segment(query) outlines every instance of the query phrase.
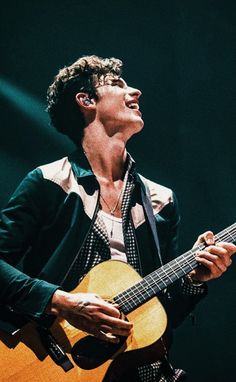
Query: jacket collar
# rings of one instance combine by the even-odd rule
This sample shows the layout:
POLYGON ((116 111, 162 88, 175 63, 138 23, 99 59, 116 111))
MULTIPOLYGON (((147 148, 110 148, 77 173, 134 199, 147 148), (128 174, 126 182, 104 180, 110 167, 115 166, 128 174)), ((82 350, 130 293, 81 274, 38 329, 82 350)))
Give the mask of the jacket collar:
POLYGON ((79 147, 76 151, 72 152, 68 157, 72 167, 72 169, 77 178, 81 178, 89 176, 94 176, 91 167, 83 150, 82 147, 79 147))

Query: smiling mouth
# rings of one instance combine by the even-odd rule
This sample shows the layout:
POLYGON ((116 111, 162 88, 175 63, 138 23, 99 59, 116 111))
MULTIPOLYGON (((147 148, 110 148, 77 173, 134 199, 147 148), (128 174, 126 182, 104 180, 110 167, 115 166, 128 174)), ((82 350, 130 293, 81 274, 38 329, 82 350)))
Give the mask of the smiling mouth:
POLYGON ((135 102, 134 102, 127 104, 127 107, 131 109, 138 110, 139 110, 139 104, 135 102))

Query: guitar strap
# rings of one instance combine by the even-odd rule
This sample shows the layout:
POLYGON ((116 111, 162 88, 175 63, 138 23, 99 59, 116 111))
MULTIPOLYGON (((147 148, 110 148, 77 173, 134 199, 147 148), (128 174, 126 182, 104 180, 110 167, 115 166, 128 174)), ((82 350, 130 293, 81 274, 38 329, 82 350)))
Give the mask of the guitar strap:
POLYGON ((155 246, 159 261, 159 265, 156 261, 155 267, 157 268, 163 265, 163 263, 161 255, 160 247, 158 235, 156 227, 156 224, 151 203, 151 197, 149 188, 146 181, 145 182, 145 178, 140 175, 139 176, 141 182, 139 182, 141 187, 141 194, 143 206, 144 210, 150 226, 154 240, 155 246))
MULTIPOLYGON (((151 229, 155 244, 157 255, 158 253, 159 264, 156 264, 156 268, 163 265, 157 229, 155 219, 153 212, 151 201, 151 196, 149 188, 147 183, 143 177, 139 175, 141 182, 139 181, 141 189, 141 194, 143 205, 144 210, 151 229)), ((161 360, 160 368, 159 370, 160 376, 166 375, 168 379, 174 381, 175 375, 175 371, 168 359, 168 354, 167 350, 163 341, 163 337, 161 337, 161 341, 163 345, 163 348, 165 352, 164 356, 161 360)), ((169 327, 168 329, 168 334, 171 343, 171 332, 169 327)), ((170 298, 169 293, 168 294, 168 298, 170 298)))

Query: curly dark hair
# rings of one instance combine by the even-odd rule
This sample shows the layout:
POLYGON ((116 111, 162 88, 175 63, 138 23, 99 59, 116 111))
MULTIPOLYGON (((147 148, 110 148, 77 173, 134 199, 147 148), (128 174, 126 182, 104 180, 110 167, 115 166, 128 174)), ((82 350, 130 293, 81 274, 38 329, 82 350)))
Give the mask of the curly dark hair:
POLYGON ((84 122, 84 118, 79 106, 76 101, 75 96, 80 91, 88 93, 89 97, 96 99, 96 84, 98 84, 100 79, 110 74, 117 77, 121 76, 123 62, 121 60, 114 58, 102 58, 95 55, 91 55, 89 56, 83 56, 70 65, 61 69, 54 79, 54 81, 49 87, 47 93, 47 110, 51 120, 51 124, 60 132, 66 135, 78 146, 81 142, 83 135, 83 130, 85 126, 84 122))

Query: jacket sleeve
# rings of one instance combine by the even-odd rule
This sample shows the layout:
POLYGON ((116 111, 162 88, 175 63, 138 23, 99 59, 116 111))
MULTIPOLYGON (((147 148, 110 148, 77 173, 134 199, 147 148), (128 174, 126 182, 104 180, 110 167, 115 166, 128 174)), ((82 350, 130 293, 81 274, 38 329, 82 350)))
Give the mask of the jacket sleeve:
MULTIPOLYGON (((207 293, 207 288, 206 283, 199 287, 190 285, 188 280, 185 277, 172 284, 164 294, 160 296, 160 299, 166 309, 168 317, 171 323, 172 327, 176 327, 180 325, 183 320, 191 313, 196 305, 207 293)), ((166 222, 168 228, 164 229, 159 227, 160 233, 159 237, 162 256, 163 258, 163 262, 166 263, 170 261, 179 255, 178 244, 178 239, 180 218, 177 201, 175 196, 173 193, 173 201, 165 206, 160 213, 161 218, 166 222)))
POLYGON ((9 306, 18 313, 36 318, 41 316, 48 302, 58 286, 29 276, 20 271, 18 264, 33 242, 39 228, 43 223, 46 214, 44 188, 44 181, 40 170, 36 169, 29 173, 18 187, 6 206, 2 211, 0 217, 0 304, 4 306, 9 306))

